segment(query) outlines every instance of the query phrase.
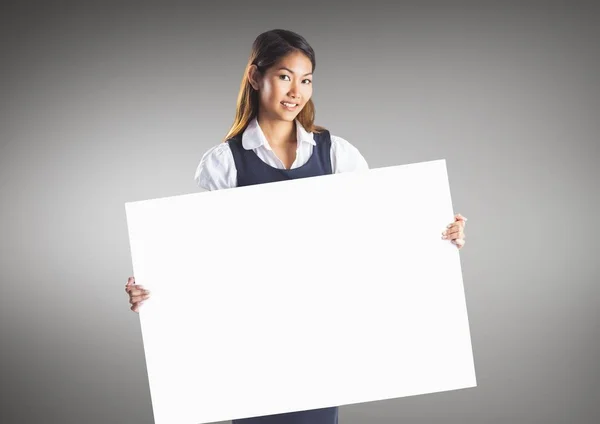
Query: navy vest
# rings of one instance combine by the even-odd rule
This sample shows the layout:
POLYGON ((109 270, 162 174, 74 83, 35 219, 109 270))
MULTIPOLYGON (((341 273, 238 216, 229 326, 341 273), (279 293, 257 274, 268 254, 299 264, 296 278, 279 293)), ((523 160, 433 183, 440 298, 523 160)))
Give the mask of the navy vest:
POLYGON ((306 164, 294 169, 281 169, 275 168, 263 162, 253 150, 245 150, 242 145, 242 134, 227 141, 232 152, 237 173, 237 187, 265 183, 332 174, 331 160, 330 156, 331 142, 330 133, 325 130, 320 133, 313 133, 313 137, 316 143, 313 149, 313 152, 306 164))
MULTIPOLYGON (((316 143, 311 156, 305 165, 293 169, 277 169, 263 162, 253 150, 245 150, 242 145, 242 135, 227 140, 232 152, 237 173, 237 187, 250 185, 332 174, 331 160, 330 156, 331 142, 330 134, 327 130, 320 133, 313 133, 313 137, 316 143)), ((338 424, 338 407, 326 408, 256 417, 233 420, 231 424, 338 424)))

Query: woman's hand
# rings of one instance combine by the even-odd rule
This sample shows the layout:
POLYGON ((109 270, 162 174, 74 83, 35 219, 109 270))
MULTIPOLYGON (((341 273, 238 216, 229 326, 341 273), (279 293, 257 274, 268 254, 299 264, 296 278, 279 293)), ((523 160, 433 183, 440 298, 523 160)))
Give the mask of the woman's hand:
POLYGON ((467 218, 457 213, 454 218, 456 218, 454 222, 448 225, 446 230, 442 232, 442 239, 447 239, 454 243, 460 250, 465 244, 465 235, 464 231, 465 225, 467 218))
POLYGON ((130 309, 135 312, 139 312, 139 309, 145 300, 149 298, 150 293, 147 289, 146 291, 143 286, 135 284, 135 278, 132 276, 129 278, 125 287, 125 291, 129 294, 129 301, 131 305, 132 305, 130 309))

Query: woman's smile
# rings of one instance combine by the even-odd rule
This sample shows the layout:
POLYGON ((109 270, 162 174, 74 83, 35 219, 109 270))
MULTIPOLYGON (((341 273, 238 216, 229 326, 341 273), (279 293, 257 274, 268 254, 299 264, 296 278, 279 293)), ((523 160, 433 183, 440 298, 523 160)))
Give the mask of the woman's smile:
POLYGON ((289 111, 294 111, 298 108, 298 104, 294 103, 290 103, 282 101, 280 104, 283 105, 284 109, 288 110, 289 111))

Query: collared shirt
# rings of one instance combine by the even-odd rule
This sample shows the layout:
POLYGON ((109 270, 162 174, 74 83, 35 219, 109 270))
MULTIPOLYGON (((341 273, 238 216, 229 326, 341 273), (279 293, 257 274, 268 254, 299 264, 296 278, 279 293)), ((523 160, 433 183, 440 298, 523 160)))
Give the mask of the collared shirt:
MULTIPOLYGON (((197 168, 194 178, 198 186, 207 190, 214 190, 237 187, 237 174, 233 156, 228 143, 222 143, 208 150, 203 156, 197 168)), ((368 164, 357 148, 344 139, 332 134, 331 139, 332 143, 330 152, 333 173, 349 172, 368 169, 368 164)), ((262 161, 276 168, 285 169, 285 165, 274 153, 255 117, 249 124, 242 135, 242 146, 247 150, 253 150, 262 161)), ((297 144, 296 157, 291 167, 293 169, 304 165, 312 155, 313 148, 316 144, 312 132, 307 132, 297 119, 296 126, 297 144)))

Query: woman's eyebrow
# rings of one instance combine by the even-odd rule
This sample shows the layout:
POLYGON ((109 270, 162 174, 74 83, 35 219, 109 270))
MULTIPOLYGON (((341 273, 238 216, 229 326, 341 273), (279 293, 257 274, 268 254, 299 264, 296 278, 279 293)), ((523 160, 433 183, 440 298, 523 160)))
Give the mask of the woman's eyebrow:
MULTIPOLYGON (((285 70, 293 74, 295 73, 290 69, 285 67, 282 67, 277 70, 285 70)), ((304 74, 304 76, 308 76, 313 74, 311 73, 308 73, 304 74)))

